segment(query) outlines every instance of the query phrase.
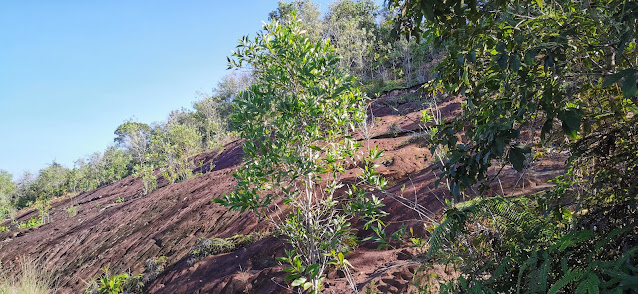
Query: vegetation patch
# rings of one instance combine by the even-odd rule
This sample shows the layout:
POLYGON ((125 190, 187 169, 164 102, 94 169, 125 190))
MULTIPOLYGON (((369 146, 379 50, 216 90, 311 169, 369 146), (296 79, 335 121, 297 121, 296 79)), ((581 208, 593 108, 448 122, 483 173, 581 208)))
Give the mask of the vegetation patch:
POLYGON ((46 294, 55 292, 55 279, 53 276, 53 271, 45 267, 39 262, 23 257, 18 260, 17 270, 11 272, 7 272, 0 262, 0 293, 3 294, 25 293, 32 294, 46 294))
POLYGON ((138 275, 133 275, 129 272, 126 272, 114 274, 111 273, 108 267, 104 268, 101 276, 96 280, 91 280, 88 284, 85 294, 139 294, 144 293, 144 287, 152 282, 165 268, 167 260, 165 256, 147 259, 145 263, 145 271, 138 275))
POLYGON ((203 238, 198 239, 198 241, 191 251, 191 255, 187 261, 189 264, 193 264, 198 261, 208 256, 231 252, 265 238, 271 235, 270 233, 251 233, 253 234, 243 235, 239 234, 226 238, 215 238, 211 239, 203 238))

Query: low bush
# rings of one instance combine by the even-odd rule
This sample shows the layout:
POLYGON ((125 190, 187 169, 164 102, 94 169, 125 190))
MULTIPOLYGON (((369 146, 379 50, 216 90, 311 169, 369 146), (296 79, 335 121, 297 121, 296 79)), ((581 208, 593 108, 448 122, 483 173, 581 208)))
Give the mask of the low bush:
POLYGON ((70 217, 76 216, 78 212, 77 210, 77 206, 73 205, 68 207, 65 210, 70 217))
POLYGON ((147 284, 156 279, 164 270, 167 262, 166 260, 166 256, 161 256, 158 258, 150 258, 146 260, 145 265, 146 268, 143 274, 142 281, 147 284))
POLYGON ((32 216, 31 218, 24 222, 21 222, 17 224, 18 228, 22 229, 26 229, 35 228, 40 226, 44 224, 41 217, 37 216, 32 216))
POLYGON ((91 281, 85 292, 87 294, 130 294, 143 293, 143 289, 144 285, 141 280, 143 275, 134 276, 128 273, 111 274, 108 267, 106 267, 101 277, 96 281, 91 281))

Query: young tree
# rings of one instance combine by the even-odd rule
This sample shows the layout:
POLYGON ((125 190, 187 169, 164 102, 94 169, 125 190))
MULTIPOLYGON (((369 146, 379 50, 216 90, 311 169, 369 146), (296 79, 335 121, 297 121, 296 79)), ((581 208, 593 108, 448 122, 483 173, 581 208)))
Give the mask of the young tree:
MULTIPOLYGON (((356 124, 366 118, 362 105, 363 97, 350 78, 337 68, 338 58, 326 41, 312 42, 293 15, 291 22, 283 26, 276 22, 267 24, 253 41, 244 36, 231 62, 232 67, 248 65, 253 69, 255 83, 235 99, 235 112, 231 118, 234 126, 246 141, 244 145, 245 165, 234 174, 239 184, 234 192, 214 201, 236 209, 252 209, 259 215, 271 221, 287 238, 293 249, 281 260, 292 264, 290 279, 293 285, 318 292, 327 269, 332 263, 343 268, 344 272, 350 273, 342 254, 348 251, 348 240, 353 238, 349 228, 350 220, 357 212, 366 211, 373 218, 381 202, 353 185, 348 186, 349 195, 336 194, 338 189, 344 187, 342 179, 346 166, 354 164, 359 145, 351 136, 356 124), (282 204, 287 204, 288 218, 279 222, 277 217, 282 204)), ((377 176, 372 168, 372 160, 368 159, 362 176, 367 187, 384 185, 384 181, 377 176)), ((373 159, 381 155, 373 150, 373 159)), ((355 292, 357 285, 351 283, 355 292)))

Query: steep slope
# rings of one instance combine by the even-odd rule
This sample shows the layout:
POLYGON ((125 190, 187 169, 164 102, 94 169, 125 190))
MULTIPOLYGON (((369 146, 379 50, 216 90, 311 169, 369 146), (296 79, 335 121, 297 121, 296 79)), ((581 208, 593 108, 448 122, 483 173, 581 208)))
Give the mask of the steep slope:
MULTIPOLYGON (((403 225, 414 230, 415 234, 424 234, 423 221, 440 213, 448 194, 442 184, 436 189, 434 183, 437 178, 430 153, 423 145, 423 139, 418 136, 421 130, 419 125, 420 111, 425 105, 418 99, 413 99, 416 88, 402 91, 392 91, 373 101, 371 107, 374 117, 374 129, 368 136, 371 140, 362 145, 378 146, 386 152, 380 170, 392 184, 385 197, 385 210, 391 214, 385 221, 390 224, 387 230, 391 234, 403 225), (410 207, 416 202, 421 205, 423 214, 418 213, 410 207)), ((150 293, 291 293, 284 281, 283 266, 276 263, 274 257, 283 255, 284 241, 268 238, 232 252, 209 257, 192 265, 183 260, 159 277, 149 288, 150 293)), ((392 243, 390 249, 378 250, 377 244, 367 241, 345 257, 355 266, 353 274, 359 290, 374 288, 381 293, 406 293, 411 286, 412 277, 419 270, 418 251, 409 248, 409 244, 392 243)), ((565 156, 558 155, 538 162, 523 174, 508 168, 502 171, 498 191, 509 191, 517 193, 532 193, 549 188, 547 181, 561 173, 565 156)), ((327 276, 326 291, 334 293, 351 293, 342 272, 334 271, 327 276)), ((460 100, 450 97, 440 103, 439 108, 443 117, 449 118, 460 113, 460 100)), ((355 225, 360 238, 372 235, 360 226, 355 225)), ((436 273, 441 277, 453 274, 440 267, 436 273)), ((360 134, 359 138, 365 142, 364 135, 360 134)))
MULTIPOLYGON (((129 177, 111 185, 71 198, 58 199, 52 203, 51 219, 49 223, 34 229, 5 232, 0 234, 0 259, 5 268, 10 267, 18 257, 27 256, 43 261, 44 265, 56 272, 60 293, 77 293, 86 287, 84 282, 100 274, 102 268, 109 266, 113 272, 130 269, 134 272, 141 272, 145 259, 163 256, 178 260, 186 256, 199 237, 239 229, 250 230, 259 229, 259 224, 248 215, 239 215, 211 204, 210 200, 234 188, 232 172, 241 159, 241 143, 233 142, 219 156, 203 155, 204 166, 214 165, 213 171, 183 182, 170 185, 160 182, 161 188, 146 196, 141 196, 142 184, 139 179, 129 177), (77 216, 70 216, 64 210, 71 205, 77 205, 77 216), (123 203, 115 203, 120 198, 124 198, 123 203)), ((38 212, 28 211, 17 218, 18 222, 25 220, 38 212)))
MULTIPOLYGON (((5 268, 12 268, 18 258, 25 255, 40 260, 57 274, 60 293, 80 293, 85 287, 85 281, 100 275, 103 268, 109 266, 113 272, 129 270, 136 274, 142 272, 145 259, 166 256, 169 266, 147 289, 152 293, 230 293, 245 292, 258 293, 287 292, 281 269, 273 257, 281 256, 285 245, 284 240, 271 237, 258 241, 232 252, 208 257, 194 263, 188 263, 189 253, 199 238, 229 237, 238 234, 264 231, 268 229, 264 222, 260 222, 250 213, 240 214, 214 204, 210 200, 232 190, 235 184, 232 173, 241 161, 241 142, 230 143, 220 154, 203 154, 197 161, 203 160, 202 175, 180 183, 168 185, 160 180, 160 189, 141 197, 142 185, 141 180, 130 177, 108 186, 70 198, 54 200, 50 223, 34 229, 0 233, 0 259, 5 268), (71 205, 78 205, 78 215, 70 216, 64 210, 71 205), (121 203, 115 203, 120 198, 125 200, 121 203)), ((404 223, 418 234, 424 233, 423 221, 440 213, 447 193, 442 186, 434 187, 436 177, 430 154, 420 136, 419 113, 425 106, 421 100, 416 98, 416 89, 393 91, 373 101, 371 107, 374 118, 372 131, 358 136, 365 146, 378 146, 386 151, 379 170, 389 179, 392 186, 384 197, 385 209, 390 215, 387 220, 389 232, 397 231, 404 223), (422 215, 412 208, 416 203, 420 204, 422 215)), ((354 274, 359 290, 370 286, 371 281, 380 292, 402 293, 406 291, 419 264, 413 260, 417 253, 406 244, 393 243, 390 249, 378 250, 376 244, 369 241, 363 243, 347 257, 356 268, 354 274)), ((546 181, 561 173, 564 156, 557 155, 539 162, 522 174, 509 169, 502 170, 500 184, 494 193, 529 193, 548 188, 546 181)), ((347 283, 339 271, 329 273, 326 288, 338 293, 348 291, 347 283)), ((452 117, 460 112, 460 100, 450 97, 438 103, 443 117, 452 117)), ((23 221, 36 214, 36 211, 26 211, 16 219, 23 221)), ((355 224, 360 238, 371 234, 355 224)), ((440 269, 439 275, 452 274, 440 269)))

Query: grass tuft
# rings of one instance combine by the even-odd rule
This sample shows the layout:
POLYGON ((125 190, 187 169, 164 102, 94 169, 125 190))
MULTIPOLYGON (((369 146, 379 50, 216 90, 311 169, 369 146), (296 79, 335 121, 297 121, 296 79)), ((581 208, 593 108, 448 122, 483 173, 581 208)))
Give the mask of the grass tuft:
POLYGON ((11 277, 4 269, 0 267, 0 294, 44 294, 53 292, 54 282, 53 272, 40 263, 26 257, 22 257, 19 261, 19 272, 15 275, 11 277))

